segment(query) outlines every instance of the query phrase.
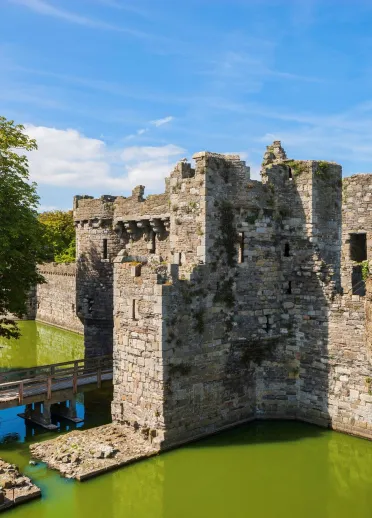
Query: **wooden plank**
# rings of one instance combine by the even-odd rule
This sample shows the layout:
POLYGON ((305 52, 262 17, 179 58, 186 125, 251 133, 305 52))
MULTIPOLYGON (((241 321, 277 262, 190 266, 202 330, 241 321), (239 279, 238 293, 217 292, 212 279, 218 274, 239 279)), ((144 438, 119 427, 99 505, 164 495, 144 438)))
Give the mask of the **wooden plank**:
POLYGON ((49 372, 52 366, 57 370, 61 367, 66 369, 68 365, 72 369, 77 361, 83 369, 86 361, 93 362, 99 359, 104 360, 108 360, 112 362, 112 355, 104 355, 86 359, 82 359, 71 361, 52 364, 39 366, 30 368, 18 369, 8 371, 0 373, 0 384, 3 379, 7 379, 13 375, 24 375, 28 378, 33 377, 31 378, 37 377, 37 372, 44 373, 45 370, 49 372), (31 376, 27 374, 31 371, 35 373, 31 376))
POLYGON ((22 404, 23 402, 23 389, 24 387, 22 381, 19 385, 18 394, 19 397, 18 398, 19 403, 22 404))
POLYGON ((84 359, 38 367, 33 369, 28 368, 20 370, 9 371, 3 374, 2 379, 9 379, 10 375, 27 374, 27 378, 9 382, 0 383, 0 409, 1 403, 9 405, 13 402, 15 407, 18 404, 22 404, 25 398, 36 398, 37 401, 43 393, 49 401, 52 397, 53 392, 64 390, 72 390, 75 395, 78 391, 78 387, 94 383, 100 388, 103 380, 108 380, 113 378, 112 370, 113 360, 111 355, 84 359), (33 372, 33 377, 31 377, 31 369, 33 372))
MULTIPOLYGON (((23 388, 23 401, 27 398, 33 398, 37 401, 41 400, 40 397, 45 397, 46 386, 45 384, 27 388, 23 388)), ((13 390, 12 392, 0 395, 0 407, 8 402, 13 402, 16 407, 19 403, 19 390, 13 390)), ((72 390, 72 384, 71 380, 59 382, 58 384, 53 383, 53 387, 52 394, 59 391, 72 390)), ((78 379, 77 388, 92 384, 96 384, 97 380, 97 375, 92 376, 90 375, 82 379, 78 379)), ((113 379, 113 375, 111 371, 102 373, 101 381, 108 381, 113 379)))
POLYGON ((50 400, 52 397, 52 378, 50 375, 47 380, 47 400, 50 400))
POLYGON ((77 392, 78 371, 78 364, 76 361, 74 367, 75 367, 73 377, 73 394, 76 394, 77 392))

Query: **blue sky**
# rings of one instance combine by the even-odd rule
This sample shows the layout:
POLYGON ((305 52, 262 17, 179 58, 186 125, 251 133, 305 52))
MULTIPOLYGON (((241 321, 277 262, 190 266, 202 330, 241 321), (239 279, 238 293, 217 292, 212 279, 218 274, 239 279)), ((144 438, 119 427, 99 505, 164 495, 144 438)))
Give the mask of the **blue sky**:
POLYGON ((266 145, 279 138, 291 158, 332 160, 342 164, 344 175, 372 171, 372 2, 360 0, 292 0, 0 0, 0 114, 27 125, 27 132, 38 140, 40 150, 30 156, 30 170, 39 187, 42 207, 71 208, 73 194, 128 194, 135 185, 145 184, 147 193, 163 191, 163 179, 177 160, 203 150, 225 153, 240 153, 251 167, 253 178, 258 178, 259 165, 266 145))

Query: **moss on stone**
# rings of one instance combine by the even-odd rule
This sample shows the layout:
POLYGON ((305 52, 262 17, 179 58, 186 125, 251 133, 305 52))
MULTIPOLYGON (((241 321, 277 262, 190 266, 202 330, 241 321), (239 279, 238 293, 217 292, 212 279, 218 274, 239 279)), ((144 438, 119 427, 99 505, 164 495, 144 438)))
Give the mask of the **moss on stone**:
POLYGON ((291 160, 286 162, 286 165, 290 167, 292 172, 293 177, 298 176, 303 173, 307 171, 307 166, 305 162, 299 161, 291 160))

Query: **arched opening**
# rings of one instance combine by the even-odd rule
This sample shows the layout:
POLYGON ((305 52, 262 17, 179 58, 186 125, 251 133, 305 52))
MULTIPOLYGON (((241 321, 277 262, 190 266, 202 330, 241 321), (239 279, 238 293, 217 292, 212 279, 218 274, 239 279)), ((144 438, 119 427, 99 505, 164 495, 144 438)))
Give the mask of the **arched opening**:
POLYGON ((284 250, 284 257, 289 257, 290 255, 290 247, 289 243, 285 243, 284 250))
POLYGON ((293 178, 292 171, 291 167, 288 167, 288 177, 291 181, 293 178))

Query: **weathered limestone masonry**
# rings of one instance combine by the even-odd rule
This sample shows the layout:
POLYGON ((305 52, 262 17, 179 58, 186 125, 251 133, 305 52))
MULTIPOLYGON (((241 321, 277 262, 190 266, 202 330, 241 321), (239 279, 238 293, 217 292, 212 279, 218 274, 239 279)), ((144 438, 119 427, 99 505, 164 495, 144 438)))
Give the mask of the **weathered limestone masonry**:
POLYGON ((112 260, 118 253, 120 249, 120 240, 113 228, 113 206, 116 198, 112 196, 103 196, 99 199, 94 199, 89 196, 75 196, 74 201, 74 217, 77 230, 77 280, 76 284, 77 314, 82 321, 84 326, 85 352, 86 356, 93 356, 112 353, 113 327, 113 265, 112 260))
POLYGON ((372 438, 372 282, 371 277, 365 282, 371 268, 372 250, 372 174, 359 174, 344 179, 342 193, 343 202, 342 217, 342 260, 341 264, 342 294, 338 294, 330 306, 329 319, 329 363, 330 367, 328 396, 330 417, 333 428, 358 435, 372 438))
POLYGON ((46 284, 39 284, 30 296, 27 319, 34 319, 80 333, 83 333, 83 324, 76 314, 76 263, 65 264, 49 263, 40 266, 39 270, 46 280, 46 284))
POLYGON ((78 258, 77 281, 78 314, 84 321, 87 351, 97 351, 104 341, 114 349, 114 397, 112 408, 114 422, 133 426, 162 447, 169 447, 254 418, 287 418, 300 419, 366 436, 372 431, 372 379, 370 357, 372 330, 372 288, 366 293, 363 277, 367 271, 372 220, 369 202, 372 192, 372 175, 362 175, 342 181, 341 166, 331 162, 288 160, 279 141, 267 147, 262 166, 262 182, 250 180, 249 168, 236 156, 204 152, 194 155, 195 169, 183 159, 166 180, 165 194, 144 197, 144 186, 137 186, 129 198, 107 196, 97 199, 86 196, 74 198, 74 216, 77 227, 78 258))

